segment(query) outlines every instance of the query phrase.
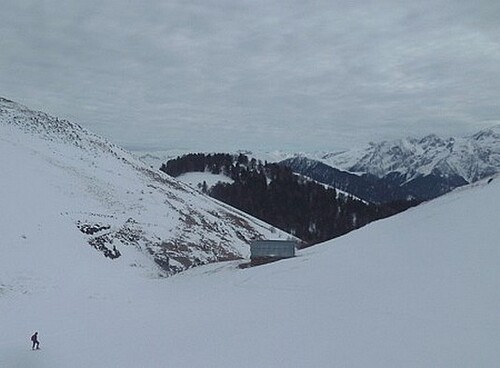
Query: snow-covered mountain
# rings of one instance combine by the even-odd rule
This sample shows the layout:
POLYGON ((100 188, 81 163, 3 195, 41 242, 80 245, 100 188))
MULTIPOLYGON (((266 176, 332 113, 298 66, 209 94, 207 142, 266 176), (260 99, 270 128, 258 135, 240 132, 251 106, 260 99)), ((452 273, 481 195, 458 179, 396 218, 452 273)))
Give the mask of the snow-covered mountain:
MULTIPOLYGON (((410 138, 372 143, 365 147, 341 152, 308 152, 294 153, 278 151, 272 152, 245 152, 248 156, 270 162, 282 162, 298 173, 351 194, 362 199, 378 203, 413 198, 425 200, 437 197, 457 187, 483 179, 500 172, 500 125, 463 138, 441 138, 433 134, 422 138, 410 138)), ((167 151, 152 153, 138 153, 143 160, 156 167, 179 155, 189 153, 178 151, 167 151)))
POLYGON ((71 122, 33 111, 16 103, 2 98, 0 102, 0 195, 2 244, 36 244, 39 238, 57 240, 69 231, 78 234, 79 246, 83 243, 98 257, 105 255, 109 262, 123 262, 156 275, 172 274, 198 264, 246 257, 249 253, 248 242, 258 238, 286 238, 288 235, 256 219, 213 200, 188 186, 148 166, 117 146, 71 122))
POLYGON ((409 138, 392 141, 385 141, 378 143, 372 143, 363 149, 356 150, 339 153, 324 154, 319 158, 324 162, 334 167, 352 172, 372 174, 380 178, 396 174, 400 176, 401 183, 406 183, 422 176, 434 175, 442 177, 458 177, 469 183, 488 177, 500 171, 500 125, 479 132, 471 136, 460 138, 441 138, 435 135, 430 135, 420 139, 414 138, 409 138))
POLYGON ((283 162, 302 174, 335 186, 369 200, 377 202, 408 198, 429 199, 443 194, 457 187, 483 179, 500 172, 500 125, 463 138, 441 138, 435 135, 430 135, 420 139, 410 138, 370 144, 366 147, 349 151, 332 153, 309 153, 297 155, 283 162))
MULTIPOLYGON (((12 170, 11 166, 2 165, 2 174, 9 168, 19 187, 46 194, 47 198, 40 198, 26 189, 25 195, 9 202, 9 209, 15 203, 23 209, 2 214, 0 248, 0 368, 175 367, 290 367, 411 368, 432 367, 455 368, 497 368, 500 362, 500 320, 497 315, 500 302, 500 258, 498 216, 500 197, 500 177, 458 190, 393 217, 374 223, 340 238, 299 252, 297 257, 272 264, 242 270, 235 261, 197 267, 169 278, 153 279, 137 275, 137 269, 96 256, 70 224, 74 221, 66 215, 60 215, 58 205, 63 204, 53 192, 73 190, 64 186, 54 188, 43 173, 52 166, 37 158, 39 150, 20 155, 27 171, 12 170), (31 351, 30 334, 39 331, 41 351, 31 351), (32 185, 38 175, 43 179, 38 186, 32 185)), ((51 169, 51 175, 64 179, 66 172, 51 169)), ((2 141, 1 147, 15 147, 16 142, 2 141)), ((2 196, 2 208, 8 198, 2 196)))

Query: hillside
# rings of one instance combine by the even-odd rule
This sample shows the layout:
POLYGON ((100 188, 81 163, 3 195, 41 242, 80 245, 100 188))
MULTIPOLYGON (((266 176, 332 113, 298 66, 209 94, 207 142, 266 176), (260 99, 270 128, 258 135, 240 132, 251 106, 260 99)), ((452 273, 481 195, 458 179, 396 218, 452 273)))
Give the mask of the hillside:
MULTIPOLYGON (((418 201, 399 200, 381 204, 368 203, 343 192, 337 192, 338 185, 333 188, 296 174, 286 164, 264 163, 241 153, 237 155, 225 153, 208 154, 197 153, 184 155, 168 161, 161 166, 160 170, 178 179, 200 183, 196 187, 214 198, 243 211, 301 239, 305 245, 311 245, 335 238, 369 223, 395 214, 418 204, 418 201)), ((373 186, 366 185, 366 181, 360 185, 366 194, 373 192, 373 186)), ((352 177, 359 178, 354 175, 348 174, 352 177)))
POLYGON ((147 166, 127 152, 76 124, 34 111, 6 99, 0 99, 0 171, 2 175, 0 190, 2 248, 15 244, 36 245, 43 239, 56 243, 64 242, 70 233, 72 241, 67 247, 85 247, 91 249, 95 257, 107 257, 108 263, 116 262, 131 265, 151 275, 169 275, 196 265, 223 260, 232 260, 248 256, 250 240, 260 238, 286 238, 288 235, 260 221, 215 201, 184 184, 147 166))
MULTIPOLYGON (((25 231, 26 239, 17 236, 18 228, 3 228, 2 255, 0 259, 0 326, 0 366, 48 368, 128 367, 353 367, 395 368, 446 367, 497 367, 500 361, 500 321, 498 317, 500 293, 498 205, 500 198, 500 181, 498 177, 492 181, 457 191, 388 219, 377 222, 337 239, 300 252, 297 258, 241 271, 234 262, 199 267, 166 279, 151 279, 138 275, 135 269, 116 263, 111 267, 104 257, 95 257, 92 250, 83 246, 80 236, 65 226, 59 238, 49 237, 49 231, 40 232, 37 241, 33 241, 31 232, 25 231), (31 352, 29 338, 34 329, 39 331, 42 351, 31 352)), ((44 216, 44 225, 52 215, 44 216)))
POLYGON ((331 186, 349 193, 353 196, 370 202, 379 204, 386 203, 393 201, 402 201, 414 198, 411 194, 403 190, 396 184, 369 174, 365 174, 359 175, 337 169, 324 163, 321 161, 298 155, 284 160, 279 163, 285 165, 295 172, 323 184, 331 186))

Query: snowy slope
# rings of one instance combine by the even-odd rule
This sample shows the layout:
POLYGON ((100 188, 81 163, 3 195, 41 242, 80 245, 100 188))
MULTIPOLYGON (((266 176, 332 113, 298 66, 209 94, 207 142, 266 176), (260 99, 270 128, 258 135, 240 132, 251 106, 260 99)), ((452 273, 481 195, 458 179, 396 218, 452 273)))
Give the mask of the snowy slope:
POLYGON ((139 159, 147 164, 151 167, 155 169, 160 169, 161 165, 166 163, 168 161, 177 157, 185 155, 191 153, 186 150, 168 150, 166 151, 133 151, 132 153, 139 159))
POLYGON ((145 269, 151 275, 170 274, 196 265, 214 261, 235 259, 249 255, 248 241, 257 238, 277 238, 289 236, 266 224, 208 198, 197 191, 149 167, 115 145, 73 123, 36 112, 8 100, 0 99, 0 170, 2 177, 0 184, 0 205, 2 209, 0 231, 8 244, 20 239, 30 244, 42 236, 52 237, 52 241, 58 242, 64 232, 76 232, 79 242, 93 248, 95 256, 115 255, 114 246, 122 256, 108 262, 119 262, 145 269))
POLYGON ((177 179, 195 188, 201 188, 204 182, 205 182, 208 188, 212 187, 219 183, 233 183, 234 181, 229 177, 222 174, 214 174, 207 172, 191 172, 180 175, 177 179))
MULTIPOLYGON (((500 363, 500 320, 497 315, 500 302, 500 229, 498 225, 498 205, 500 201, 500 181, 499 176, 489 183, 484 182, 459 190, 390 218, 376 222, 340 238, 301 252, 297 258, 241 271, 234 262, 198 267, 169 278, 155 279, 141 277, 137 269, 94 256, 94 250, 84 246, 80 235, 64 224, 72 219, 44 209, 52 201, 44 197, 29 211, 12 218, 2 213, 0 272, 0 367, 46 368, 131 367, 384 367, 465 367, 498 367, 500 363), (42 348, 38 353, 30 351, 29 335, 38 329, 42 348), (22 216, 39 218, 40 227, 25 228, 22 216), (50 230, 58 224, 62 227, 58 237, 50 230)), ((25 178, 17 171, 19 187, 25 186, 46 168, 34 172, 25 178)))

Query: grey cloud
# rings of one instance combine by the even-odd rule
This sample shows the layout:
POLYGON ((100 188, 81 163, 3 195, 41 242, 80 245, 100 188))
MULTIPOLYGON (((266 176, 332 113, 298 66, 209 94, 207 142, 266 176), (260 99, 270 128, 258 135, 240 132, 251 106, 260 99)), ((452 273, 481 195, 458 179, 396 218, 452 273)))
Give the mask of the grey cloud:
POLYGON ((73 119, 127 147, 151 149, 172 148, 207 149, 262 148, 335 149, 376 139, 426 133, 464 134, 480 127, 482 121, 499 120, 497 103, 500 91, 499 5, 494 1, 423 1, 411 3, 396 1, 165 1, 155 0, 147 2, 108 0, 95 1, 19 0, 3 4, 0 16, 0 76, 1 94, 34 107, 73 119))

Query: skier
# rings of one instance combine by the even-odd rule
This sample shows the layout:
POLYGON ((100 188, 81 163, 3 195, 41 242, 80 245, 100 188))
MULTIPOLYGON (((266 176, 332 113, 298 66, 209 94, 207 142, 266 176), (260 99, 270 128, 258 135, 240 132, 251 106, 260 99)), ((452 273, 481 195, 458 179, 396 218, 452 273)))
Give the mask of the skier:
POLYGON ((39 344, 40 344, 38 340, 38 332, 36 332, 31 336, 32 346, 32 350, 39 349, 39 344))

